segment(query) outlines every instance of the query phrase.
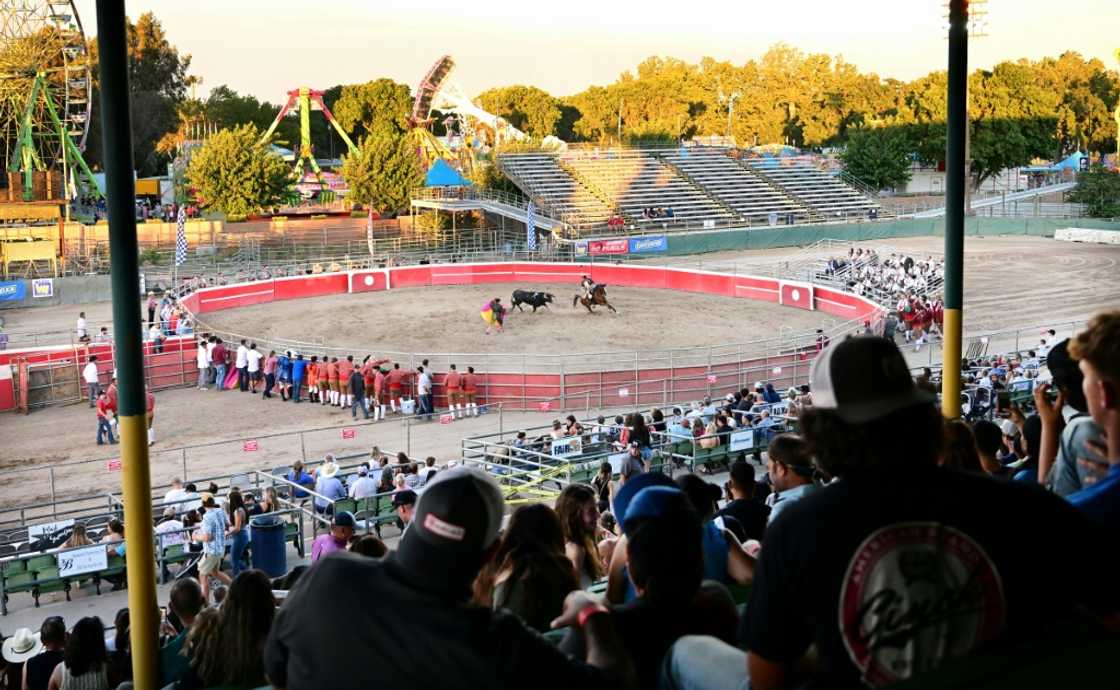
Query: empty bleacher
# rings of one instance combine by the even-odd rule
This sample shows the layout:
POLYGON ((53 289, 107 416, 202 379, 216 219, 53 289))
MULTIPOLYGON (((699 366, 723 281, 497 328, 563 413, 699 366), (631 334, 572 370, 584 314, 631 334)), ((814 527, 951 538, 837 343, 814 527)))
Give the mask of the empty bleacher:
POLYGON ((605 223, 614 214, 608 206, 558 164, 556 155, 549 153, 523 153, 501 155, 498 163, 507 176, 521 187, 526 194, 554 216, 573 224, 591 226, 605 223))
POLYGON ((736 213, 716 200, 705 190, 680 175, 672 168, 647 151, 636 149, 609 149, 601 150, 568 152, 560 155, 560 164, 587 186, 599 190, 605 197, 614 201, 622 215, 635 224, 662 222, 667 219, 650 220, 644 217, 643 211, 648 208, 672 209, 672 220, 675 224, 712 220, 721 223, 737 220, 736 213))
POLYGON ((499 156, 498 165, 543 211, 584 231, 605 229, 608 220, 621 217, 630 228, 671 226, 678 229, 758 225, 817 222, 872 218, 887 215, 874 197, 833 173, 819 169, 809 158, 736 158, 731 150, 721 147, 692 146, 666 149, 571 148, 563 152, 510 153, 499 156), (646 208, 672 210, 656 218, 646 218, 646 208))
POLYGON ((702 186, 712 195, 752 224, 768 223, 773 212, 784 224, 789 214, 794 214, 795 222, 805 222, 811 215, 810 210, 796 200, 729 156, 727 149, 711 147, 691 147, 678 149, 662 154, 662 158, 698 185, 702 186))
POLYGON ((764 177, 809 208, 823 221, 852 217, 866 218, 874 212, 875 217, 882 214, 882 208, 878 203, 834 175, 803 162, 792 159, 764 159, 744 161, 754 172, 764 177))

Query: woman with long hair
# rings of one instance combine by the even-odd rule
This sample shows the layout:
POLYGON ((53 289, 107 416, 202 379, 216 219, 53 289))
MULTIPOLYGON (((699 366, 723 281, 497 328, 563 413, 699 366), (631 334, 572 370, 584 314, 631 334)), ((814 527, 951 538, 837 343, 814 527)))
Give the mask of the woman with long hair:
POLYGON ((586 589, 594 582, 603 576, 605 571, 597 549, 598 510, 596 492, 592 487, 585 484, 569 484, 562 491, 557 500, 555 508, 562 526, 565 542, 565 552, 572 564, 578 576, 581 589, 586 589))
POLYGON ((279 499, 275 487, 269 486, 264 489, 264 492, 259 504, 262 513, 269 513, 274 512, 280 509, 279 499))
POLYGON ((208 607, 201 610, 188 630, 182 653, 189 658, 189 669, 176 685, 176 690, 195 690, 219 685, 222 681, 222 671, 224 663, 223 651, 221 647, 220 630, 222 616, 221 609, 208 607))
POLYGON ((225 684, 255 687, 266 684, 263 665, 263 648, 275 616, 275 606, 270 579, 263 571, 251 569, 243 572, 234 579, 222 607, 221 635, 225 684))
POLYGON ((236 577, 244 568, 244 554, 249 542, 248 517, 243 497, 239 489, 233 488, 229 493, 226 505, 229 519, 229 528, 226 535, 231 539, 230 559, 231 563, 231 576, 236 577))
POLYGON ((512 515, 494 556, 483 568, 475 582, 474 590, 476 602, 494 609, 504 608, 518 615, 525 623, 541 632, 549 630, 551 622, 562 612, 565 596, 579 586, 572 563, 566 558, 564 535, 559 518, 551 508, 542 504, 520 506, 512 515))
POLYGON ((600 513, 606 512, 610 508, 611 499, 613 470, 612 465, 604 460, 601 464, 598 472, 592 480, 592 484, 596 491, 598 509, 600 513))
POLYGON ((81 523, 74 523, 71 534, 60 548, 65 549, 91 545, 92 541, 88 536, 85 524, 81 523))
POLYGON ((65 644, 62 662, 57 665, 48 683, 48 690, 107 690, 110 686, 108 675, 109 665, 104 636, 104 627, 99 617, 87 617, 79 620, 70 633, 65 644))
POLYGON ((648 459, 652 453, 651 448, 651 437, 642 414, 637 412, 631 414, 626 422, 629 429, 628 442, 637 442, 642 454, 643 460, 648 459))

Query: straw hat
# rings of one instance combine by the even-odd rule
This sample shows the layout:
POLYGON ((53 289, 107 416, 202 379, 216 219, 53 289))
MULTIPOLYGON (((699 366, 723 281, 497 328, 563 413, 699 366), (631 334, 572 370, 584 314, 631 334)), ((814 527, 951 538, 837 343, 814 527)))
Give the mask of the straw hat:
POLYGON ((319 475, 326 478, 334 477, 339 472, 339 465, 329 458, 319 467, 319 475))
POLYGON ((3 642, 2 653, 3 659, 10 663, 19 663, 27 660, 41 652, 43 648, 39 633, 33 633, 27 628, 19 628, 12 636, 3 642))

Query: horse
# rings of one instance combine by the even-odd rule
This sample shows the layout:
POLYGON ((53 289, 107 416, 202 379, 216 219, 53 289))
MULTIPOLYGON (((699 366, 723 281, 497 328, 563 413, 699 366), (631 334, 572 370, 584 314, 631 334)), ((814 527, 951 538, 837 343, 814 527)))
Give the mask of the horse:
POLYGON ((575 307, 577 303, 582 304, 591 313, 595 313, 592 307, 596 305, 606 306, 612 313, 617 313, 617 310, 608 302, 606 297, 605 286, 601 285, 596 285, 591 291, 590 297, 576 293, 573 297, 572 307, 575 307))

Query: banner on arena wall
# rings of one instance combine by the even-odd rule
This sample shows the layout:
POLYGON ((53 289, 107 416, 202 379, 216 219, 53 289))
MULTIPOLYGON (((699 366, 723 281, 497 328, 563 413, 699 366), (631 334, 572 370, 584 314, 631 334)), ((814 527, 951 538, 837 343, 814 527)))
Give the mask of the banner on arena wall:
POLYGON ((582 452, 582 439, 579 435, 557 439, 552 441, 550 454, 555 457, 559 457, 563 458, 580 455, 582 452))
POLYGON ((538 403, 538 411, 545 412, 549 411, 551 408, 551 403, 547 401, 543 401, 538 403))
POLYGON ((800 308, 808 310, 813 310, 813 288, 811 285, 795 284, 780 282, 779 303, 784 306, 788 306, 800 308))
POLYGON ((107 568, 107 549, 103 544, 89 547, 60 552, 57 557, 58 569, 58 575, 60 579, 103 570, 107 568))
POLYGON ((730 452, 737 452, 745 450, 751 450, 754 446, 754 429, 745 429, 731 434, 729 448, 730 452))
POLYGON ((20 301, 26 299, 26 288, 23 281, 0 281, 0 301, 20 301))
POLYGON ((243 452, 254 452, 259 450, 259 444, 257 440, 245 440, 243 443, 243 452))
POLYGON ((120 471, 122 467, 122 461, 119 457, 115 459, 111 459, 107 461, 106 466, 107 471, 120 471))
POLYGON ((588 253, 588 241, 578 241, 574 243, 574 252, 576 256, 586 256, 588 253))
POLYGON ((447 413, 440 416, 439 421, 440 424, 445 425, 452 424, 454 420, 454 414, 447 413))
POLYGON ((352 428, 343 428, 342 431, 342 439, 347 440, 354 439, 356 436, 356 430, 352 428))
POLYGON ((629 253, 649 253, 664 252, 668 251, 668 239, 665 235, 658 236, 629 238, 628 249, 629 253))
POLYGON ((38 278, 32 280, 32 298, 48 298, 53 297, 54 291, 53 278, 38 278))
POLYGON ((593 256, 600 255, 614 255, 627 254, 629 250, 629 243, 627 239, 619 239, 615 240, 597 240, 588 242, 588 253, 593 256))

